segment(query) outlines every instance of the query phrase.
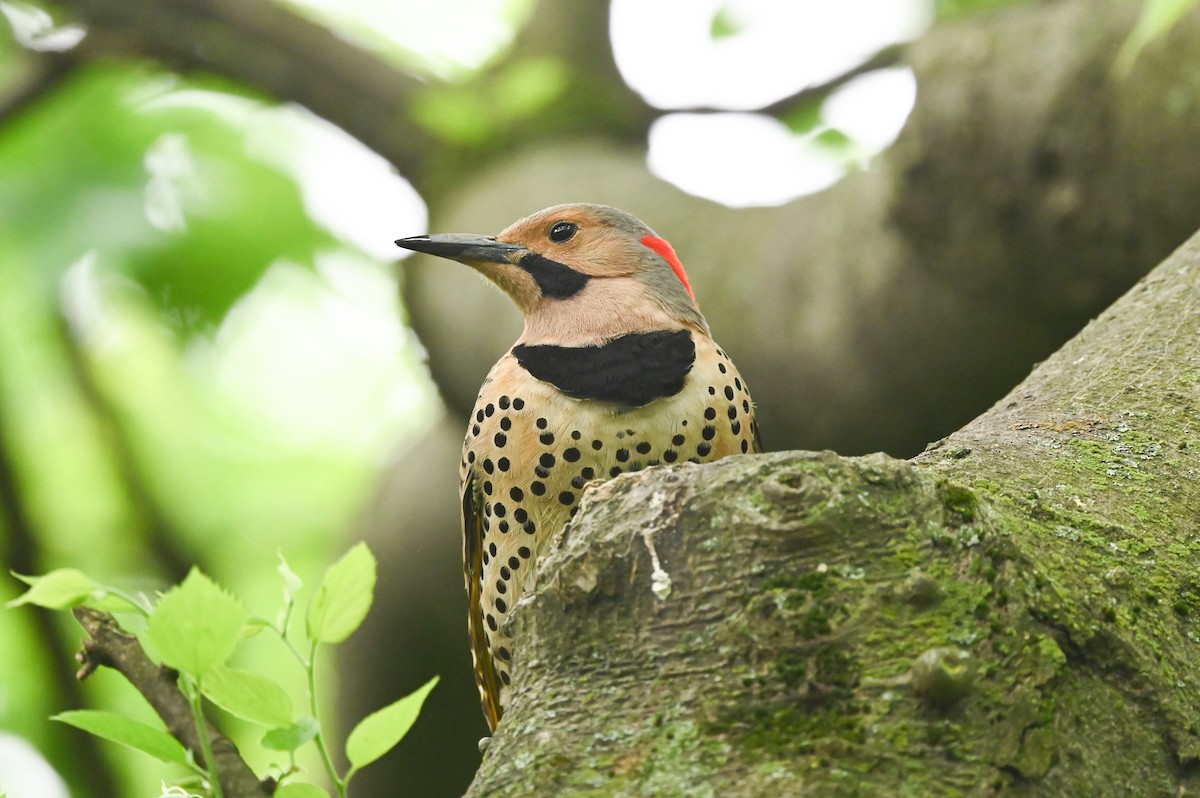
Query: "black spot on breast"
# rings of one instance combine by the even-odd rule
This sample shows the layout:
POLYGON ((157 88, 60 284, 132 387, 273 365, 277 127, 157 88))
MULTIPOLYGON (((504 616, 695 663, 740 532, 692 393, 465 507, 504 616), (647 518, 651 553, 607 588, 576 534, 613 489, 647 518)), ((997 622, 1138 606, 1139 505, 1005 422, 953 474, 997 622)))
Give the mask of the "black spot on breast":
POLYGON ((705 419, 710 420, 715 420, 716 416, 716 409, 713 407, 709 407, 705 409, 705 419))
POLYGON ((515 556, 511 556, 508 561, 508 565, 511 570, 516 570, 520 567, 520 562, 519 558, 515 556))
POLYGON ((682 446, 685 441, 685 436, 681 434, 676 434, 672 439, 673 445, 678 446, 682 446))
POLYGON ((663 454, 663 460, 668 463, 674 463, 677 459, 678 456, 676 451, 668 449, 663 454))
POLYGON ((746 438, 741 441, 741 450, 743 454, 748 453, 749 449, 749 442, 746 438))
POLYGON ((513 515, 514 520, 518 523, 523 524, 528 520, 528 512, 523 508, 519 507, 514 510, 513 515))
POLYGON ((502 432, 497 432, 494 437, 494 443, 498 448, 506 445, 507 441, 507 436, 502 432))
POLYGON ((522 558, 528 559, 531 555, 531 550, 525 546, 521 546, 518 550, 518 555, 522 558))
POLYGON ((580 450, 574 447, 569 447, 562 452, 563 459, 568 462, 577 462, 581 456, 580 450))
POLYGON ((510 399, 507 395, 503 395, 498 399, 497 403, 500 409, 508 409, 510 405, 510 399))
POLYGON ((538 429, 545 430, 548 425, 548 421, 545 417, 540 417, 536 419, 535 424, 538 429))
POLYGON ((560 503, 564 505, 570 505, 574 503, 575 498, 575 494, 569 491, 564 491, 560 493, 558 498, 560 503))
POLYGON ((539 437, 541 444, 549 446, 553 444, 555 440, 555 435, 551 432, 543 432, 539 437))
POLYGON ((580 475, 584 480, 592 480, 595 475, 595 470, 591 467, 585 467, 581 470, 580 475))
POLYGON ((505 686, 509 686, 511 683, 511 677, 509 673, 504 670, 500 670, 499 674, 501 681, 505 686))
POLYGON ((552 453, 546 452, 540 456, 539 461, 541 466, 548 469, 555 465, 556 459, 552 453))
POLYGON ((546 491, 546 487, 544 483, 540 481, 533 481, 530 486, 530 491, 535 495, 539 496, 544 495, 546 491))
POLYGON ((506 582, 502 579, 496 581, 496 591, 504 595, 507 591, 507 587, 506 582))
POLYGON ((572 398, 598 400, 636 407, 645 405, 659 398, 678 394, 695 361, 695 346, 689 330, 663 331, 623 335, 599 346, 571 347, 548 345, 516 345, 511 351, 521 365, 535 378, 552 384, 572 398))
POLYGON ((636 446, 636 451, 641 454, 648 454, 651 449, 651 444, 647 441, 643 441, 636 446))
POLYGON ((513 486, 510 490, 510 496, 513 501, 519 502, 523 500, 524 494, 521 488, 517 486, 513 486))
POLYGON ((514 398, 512 402, 512 407, 516 410, 520 411, 524 408, 525 404, 524 400, 520 398, 514 398))
POLYGON ((500 457, 496 463, 496 467, 502 472, 507 472, 510 467, 510 460, 506 457, 500 457))
POLYGON ((630 457, 630 453, 628 449, 621 448, 616 451, 615 456, 618 462, 627 462, 630 457))
POLYGON ((502 614, 507 613, 507 605, 505 601, 501 598, 496 598, 494 603, 497 610, 502 614))
POLYGON ((727 385, 724 389, 724 393, 727 399, 731 401, 734 399, 735 393, 732 386, 727 385))
POLYGON ((702 436, 705 441, 709 441, 713 440, 716 434, 716 428, 710 425, 704 427, 702 431, 702 436))
POLYGON ((704 457, 708 456, 712 452, 712 447, 710 443, 705 441, 697 445, 696 451, 699 456, 704 457))
POLYGON ((731 424, 731 432, 735 435, 739 435, 741 431, 742 426, 740 421, 735 420, 731 424))
POLYGON ((518 265, 531 275, 545 297, 556 299, 565 299, 574 295, 584 288, 590 279, 590 277, 565 265, 549 259, 539 254, 531 252, 521 258, 518 265))
POLYGON ((499 647, 496 652, 497 658, 501 660, 506 661, 510 660, 511 656, 510 652, 507 648, 503 647, 499 647))
POLYGON ((488 626, 490 630, 494 632, 498 630, 498 625, 493 615, 489 613, 486 617, 486 621, 488 626))
POLYGON ((505 415, 500 421, 500 425, 501 429, 507 432, 511 429, 512 423, 511 418, 505 415))
POLYGON ((483 422, 485 417, 484 409, 479 409, 476 413, 475 417, 477 422, 483 422))

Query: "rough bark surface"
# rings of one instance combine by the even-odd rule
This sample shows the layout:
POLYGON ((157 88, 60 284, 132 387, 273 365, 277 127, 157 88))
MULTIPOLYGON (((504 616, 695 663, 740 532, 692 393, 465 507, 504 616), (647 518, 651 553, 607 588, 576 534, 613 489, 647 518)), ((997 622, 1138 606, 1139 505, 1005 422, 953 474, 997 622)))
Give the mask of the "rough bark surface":
POLYGON ((596 488, 539 575, 538 593, 518 609, 514 699, 468 795, 1003 795, 1177 796, 1200 787, 1200 635, 1200 238, 1199 234, 990 411, 913 461, 792 452, 644 472, 596 488), (649 539, 670 581, 669 596, 655 591, 649 539))

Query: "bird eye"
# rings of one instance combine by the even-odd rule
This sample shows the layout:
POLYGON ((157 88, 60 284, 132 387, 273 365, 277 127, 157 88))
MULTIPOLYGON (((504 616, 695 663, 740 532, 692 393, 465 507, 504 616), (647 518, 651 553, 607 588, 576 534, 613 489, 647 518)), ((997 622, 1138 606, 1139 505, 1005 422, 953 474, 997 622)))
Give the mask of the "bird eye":
POLYGON ((574 223, 570 222, 558 222, 552 226, 549 235, 550 240, 557 243, 564 242, 572 238, 578 230, 578 226, 574 223))

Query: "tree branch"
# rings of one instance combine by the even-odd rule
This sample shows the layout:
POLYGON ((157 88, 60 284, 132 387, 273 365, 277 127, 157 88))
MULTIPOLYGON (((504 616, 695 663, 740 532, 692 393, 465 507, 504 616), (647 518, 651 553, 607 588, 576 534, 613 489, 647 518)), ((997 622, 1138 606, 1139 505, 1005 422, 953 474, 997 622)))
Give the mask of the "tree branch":
POLYGON ((141 517, 149 547, 171 582, 181 581, 190 569, 193 559, 189 553, 181 551, 176 543, 180 538, 158 496, 146 480, 137 454, 117 409, 95 380, 85 352, 73 333, 66 318, 60 315, 58 329, 66 357, 68 370, 82 399, 89 407, 97 424, 109 446, 116 472, 123 482, 133 508, 141 517))
MULTIPOLYGON (((40 572, 43 568, 36 523, 22 491, 4 402, 0 400, 0 526, 3 530, 0 561, 15 573, 32 574, 40 572)), ((55 622, 51 611, 41 607, 30 606, 37 644, 46 651, 43 662, 64 662, 69 654, 65 640, 55 622)), ((76 755, 98 794, 116 794, 112 774, 101 755, 95 740, 89 736, 78 744, 76 755)), ((77 706, 84 702, 78 683, 71 679, 62 668, 50 668, 53 687, 58 696, 57 704, 77 706)))
MULTIPOLYGON (((135 637, 124 632, 110 614, 87 608, 76 608, 72 614, 89 634, 78 657, 81 665, 76 678, 84 680, 100 667, 108 667, 120 673, 149 703, 163 721, 169 733, 195 755, 198 762, 203 760, 200 741, 188 700, 177 685, 177 673, 155 664, 146 654, 135 637)), ((272 795, 275 785, 272 780, 260 781, 242 758, 233 742, 209 725, 208 732, 215 761, 211 768, 217 775, 227 798, 257 798, 272 795)))
POLYGON ((419 80, 278 3, 256 0, 66 0, 61 5, 75 12, 88 27, 88 34, 74 52, 79 57, 150 57, 183 72, 208 70, 283 100, 294 101, 346 130, 389 160, 406 175, 418 177, 429 143, 426 131, 411 121, 408 106, 419 80))
POLYGON ((69 53, 53 54, 29 53, 21 61, 18 76, 13 83, 0 97, 0 123, 6 123, 23 112, 74 74, 81 63, 69 53))

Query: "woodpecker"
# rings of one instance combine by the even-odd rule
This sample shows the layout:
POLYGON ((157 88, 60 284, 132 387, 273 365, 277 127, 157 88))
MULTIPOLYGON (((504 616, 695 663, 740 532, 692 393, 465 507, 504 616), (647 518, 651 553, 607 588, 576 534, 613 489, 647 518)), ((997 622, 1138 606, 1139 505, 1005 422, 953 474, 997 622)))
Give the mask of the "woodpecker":
POLYGON ((459 261, 475 269, 509 295, 524 316, 523 334, 490 370, 478 395, 463 446, 460 476, 465 581, 469 600, 469 633, 476 678, 488 727, 494 731, 509 700, 513 639, 505 621, 519 600, 533 586, 539 557, 579 508, 582 491, 591 484, 651 466, 702 462, 761 450, 752 399, 737 369, 711 336, 683 266, 670 244, 633 215, 611 207, 589 203, 553 206, 518 221, 495 237, 455 234, 417 236, 396 240, 399 247, 459 261))

